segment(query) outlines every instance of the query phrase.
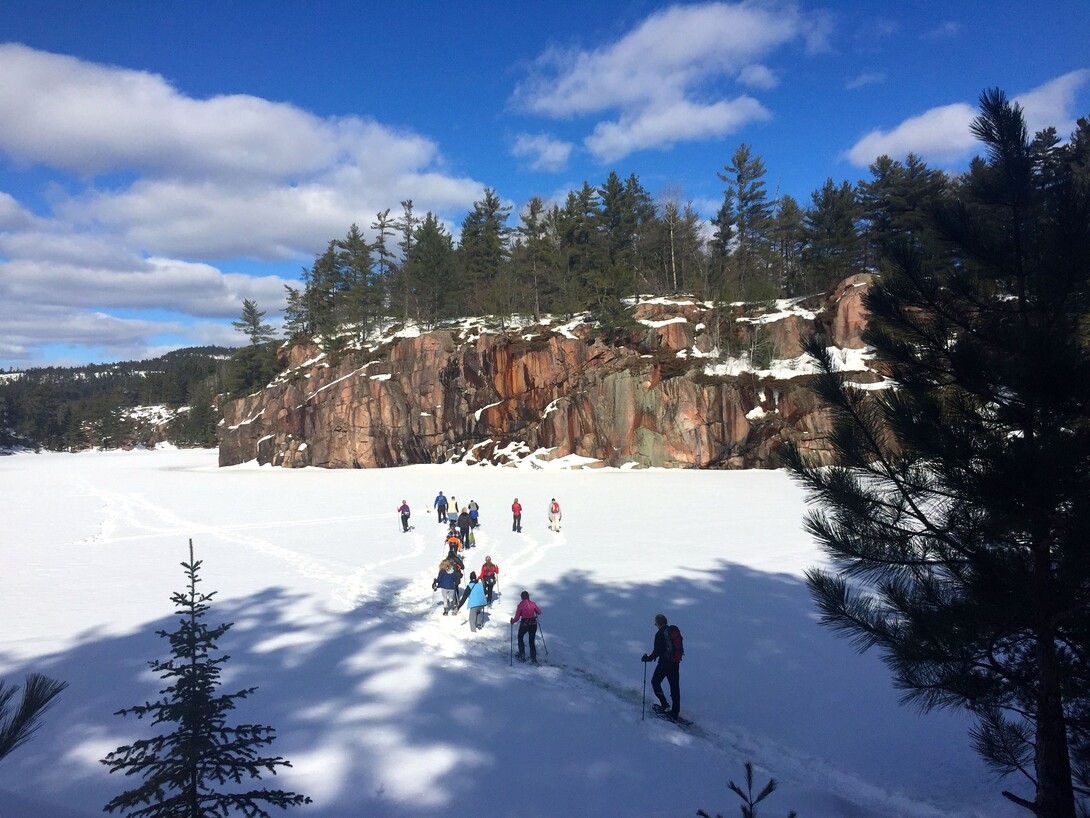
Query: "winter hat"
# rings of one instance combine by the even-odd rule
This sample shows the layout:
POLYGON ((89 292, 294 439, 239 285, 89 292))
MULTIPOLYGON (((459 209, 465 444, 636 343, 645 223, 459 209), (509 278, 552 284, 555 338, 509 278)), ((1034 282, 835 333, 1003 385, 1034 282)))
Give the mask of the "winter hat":
POLYGON ((490 562, 491 561, 491 557, 490 556, 486 556, 485 559, 486 562, 490 562))
POLYGON ((470 582, 475 581, 477 580, 477 576, 476 572, 472 571, 470 573, 470 582))
POLYGON ((520 599, 527 600, 531 597, 527 591, 523 590, 520 595, 520 599))

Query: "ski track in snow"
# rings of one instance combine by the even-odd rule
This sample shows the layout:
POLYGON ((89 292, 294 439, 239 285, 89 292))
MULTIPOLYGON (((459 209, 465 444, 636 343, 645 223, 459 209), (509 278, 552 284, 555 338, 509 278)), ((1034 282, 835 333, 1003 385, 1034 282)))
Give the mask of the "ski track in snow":
MULTIPOLYGON (((502 604, 499 582, 494 607, 485 609, 486 622, 474 635, 468 629, 467 609, 446 618, 440 614, 442 603, 437 594, 429 591, 435 573, 420 574, 383 604, 382 618, 392 618, 442 666, 473 666, 475 673, 488 680, 519 673, 523 682, 561 688, 570 696, 576 695, 599 709, 608 709, 616 723, 639 720, 643 689, 611 681, 603 672, 564 662, 539 642, 538 654, 542 664, 537 667, 511 663, 515 630, 497 610, 510 608, 518 599, 502 604), (502 642, 498 637, 506 623, 509 627, 502 642)), ((898 815, 904 818, 942 818, 950 814, 906 797, 893 794, 817 759, 735 726, 695 723, 690 729, 659 721, 652 713, 648 701, 646 723, 656 740, 672 743, 700 742, 729 760, 727 767, 736 766, 742 760, 752 760, 758 768, 775 769, 781 780, 786 779, 837 795, 849 802, 859 804, 861 795, 869 800, 859 806, 870 814, 898 815)), ((562 531, 541 541, 524 531, 523 545, 501 564, 501 581, 514 589, 519 572, 541 561, 549 551, 567 544, 562 531)), ((479 553, 482 563, 490 539, 481 527, 475 530, 478 545, 465 553, 466 578, 476 561, 469 558, 479 553)), ((563 651, 563 642, 553 646, 563 651)), ((548 618, 543 616, 542 630, 548 618)))
POLYGON ((97 533, 79 542, 87 544, 98 544, 153 537, 208 535, 226 543, 242 546, 275 560, 300 575, 328 585, 334 598, 350 609, 358 608, 368 600, 372 587, 367 578, 378 568, 423 554, 424 540, 421 534, 410 532, 411 548, 386 559, 371 561, 345 574, 343 561, 334 567, 316 558, 276 544, 258 536, 241 533, 258 529, 276 529, 323 522, 343 522, 386 517, 387 514, 342 516, 277 523, 247 524, 231 526, 211 525, 182 517, 168 509, 150 502, 139 495, 110 493, 89 486, 86 492, 102 500, 104 518, 97 533), (126 537, 113 537, 119 522, 148 533, 126 537), (159 520, 163 526, 152 525, 148 520, 159 520))
MULTIPOLYGON (((438 596, 429 590, 435 572, 419 573, 386 599, 379 599, 367 579, 377 568, 422 555, 426 547, 426 534, 418 528, 407 533, 412 547, 386 559, 373 561, 346 573, 343 561, 334 566, 248 532, 325 522, 339 523, 384 517, 388 514, 343 516, 272 523, 216 526, 187 519, 136 494, 119 494, 88 487, 86 492, 101 499, 103 518, 98 532, 79 542, 89 545, 153 537, 206 535, 245 548, 277 561, 298 574, 328 585, 332 597, 352 611, 375 603, 378 616, 399 627, 442 666, 468 666, 472 660, 475 672, 490 680, 516 673, 527 683, 563 689, 568 696, 577 695, 599 709, 607 709, 617 723, 637 720, 643 689, 612 681, 606 670, 565 663, 539 645, 540 666, 510 666, 514 627, 500 640, 506 615, 497 613, 512 606, 516 598, 502 602, 503 587, 516 588, 519 574, 540 562, 552 550, 568 544, 562 530, 539 539, 523 528, 520 547, 502 562, 494 607, 485 609, 486 622, 475 635, 468 631, 467 609, 447 618, 440 615, 438 596), (146 532, 140 535, 114 537, 121 528, 146 532)), ((895 795, 826 763, 732 725, 703 724, 698 713, 695 725, 686 728, 658 721, 648 706, 647 727, 654 740, 678 744, 700 742, 728 759, 727 767, 747 758, 763 769, 776 769, 779 778, 835 794, 873 814, 894 814, 908 818, 940 818, 949 814, 904 796, 895 795)), ((475 530, 477 546, 466 551, 466 577, 487 554, 491 538, 482 525, 475 530)), ((437 555, 443 550, 443 527, 435 523, 437 555)), ((565 644, 554 642, 554 650, 563 651, 565 644)))

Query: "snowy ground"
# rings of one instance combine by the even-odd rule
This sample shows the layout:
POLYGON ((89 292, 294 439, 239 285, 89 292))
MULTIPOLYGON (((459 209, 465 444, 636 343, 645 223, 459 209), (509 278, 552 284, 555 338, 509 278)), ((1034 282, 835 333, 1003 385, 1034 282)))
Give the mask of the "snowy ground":
POLYGON ((269 784, 309 794, 316 803, 285 814, 331 817, 437 815, 446 809, 497 816, 686 816, 699 809, 737 815, 738 799, 725 788, 729 778, 740 782, 746 759, 781 781, 761 815, 840 816, 1016 816, 969 747, 964 718, 946 712, 922 716, 900 704, 877 655, 860 655, 818 625, 800 576, 820 556, 800 527, 804 498, 787 476, 780 472, 576 471, 427 466, 371 471, 279 470, 248 465, 218 470, 215 451, 158 451, 0 456, 0 622, 0 676, 17 684, 31 670, 70 682, 33 741, 0 763, 1 818, 70 818, 101 815, 102 804, 135 782, 109 775, 99 758, 150 731, 146 722, 111 715, 154 696, 160 685, 145 663, 166 653, 154 630, 174 627, 169 594, 183 588, 187 538, 204 562, 202 590, 217 590, 210 623, 235 622, 225 641, 228 688, 260 687, 238 712, 239 720, 270 724, 279 732, 271 750, 295 763, 269 784), (438 491, 480 503, 483 525, 466 569, 491 556, 501 569, 498 600, 482 633, 470 636, 465 613, 444 619, 429 586, 444 551, 430 503, 438 491), (661 611, 683 630, 687 654, 682 666, 683 711, 701 727, 699 734, 641 715, 644 669, 639 657, 652 646, 654 615, 661 611), (524 587, 543 608, 543 667, 509 666, 509 618, 524 587), (545 504, 555 495, 563 505, 563 531, 547 530, 545 504), (508 507, 516 495, 526 508, 522 535, 512 534, 508 507), (395 510, 404 498, 413 508, 414 532, 401 535, 395 510))

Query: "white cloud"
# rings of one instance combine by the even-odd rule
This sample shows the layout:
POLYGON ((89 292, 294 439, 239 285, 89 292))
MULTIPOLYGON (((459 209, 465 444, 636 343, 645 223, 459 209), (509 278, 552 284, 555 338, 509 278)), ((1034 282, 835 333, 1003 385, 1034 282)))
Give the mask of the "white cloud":
POLYGON ((817 15, 804 15, 793 6, 762 7, 755 4, 714 3, 674 6, 654 14, 614 42, 587 51, 548 50, 535 61, 530 76, 516 88, 512 101, 523 110, 554 118, 575 117, 615 110, 620 112, 616 120, 600 122, 585 143, 598 158, 606 161, 620 158, 631 150, 669 146, 681 140, 718 138, 754 118, 766 118, 768 110, 746 96, 733 100, 695 100, 701 87, 732 79, 751 88, 768 90, 779 81, 763 59, 789 43, 800 40, 812 51, 823 46, 826 21, 817 15), (698 121, 668 120, 669 113, 683 110, 696 116, 698 121))
POLYGON ((854 165, 866 167, 879 156, 884 154, 894 157, 903 157, 911 151, 933 161, 949 161, 965 155, 976 142, 968 128, 977 112, 975 107, 967 103, 956 103, 930 109, 925 113, 908 119, 889 131, 874 130, 858 141, 848 152, 848 157, 854 165))
POLYGON ((0 230, 13 230, 27 228, 34 224, 35 218, 31 213, 21 206, 17 200, 8 193, 0 191, 0 230))
POLYGON ((1052 126, 1056 127, 1060 138, 1067 138, 1076 126, 1075 115, 1078 92, 1090 81, 1090 69, 1082 69, 1069 72, 1032 90, 1017 96, 1015 100, 1022 106, 1028 130, 1031 136, 1037 131, 1052 126))
POLYGON ((565 170, 574 146, 569 142, 559 140, 546 134, 522 134, 517 136, 511 150, 512 154, 517 157, 530 159, 530 169, 534 170, 556 172, 565 170))
POLYGON ((700 105, 681 100, 648 107, 631 117, 622 117, 618 122, 600 122, 585 142, 588 150, 603 162, 613 161, 637 150, 672 145, 677 142, 713 138, 736 130, 747 122, 770 119, 771 114, 756 100, 746 95, 733 100, 723 101, 710 105, 700 105))
POLYGON ((854 77, 845 84, 845 89, 849 90, 853 90, 872 85, 885 83, 887 76, 884 72, 865 72, 854 77))
POLYGON ((52 168, 45 215, 36 214, 9 193, 0 191, 0 297, 7 320, 0 320, 0 349, 34 357, 41 345, 95 337, 97 349, 153 347, 157 332, 202 343, 217 333, 215 318, 235 318, 243 298, 253 298, 272 314, 282 304, 284 278, 252 278, 197 259, 309 260, 356 221, 367 233, 373 215, 411 197, 419 214, 431 209, 443 219, 464 211, 485 187, 481 182, 447 173, 437 145, 429 138, 360 116, 320 117, 294 106, 245 95, 224 95, 201 99, 188 96, 160 76, 9 44, 0 46, 0 155, 9 157, 15 171, 34 166, 52 168), (177 317, 164 324, 108 314, 130 310, 164 312, 177 317), (14 330, 30 316, 40 317, 42 330, 14 330))
POLYGON ((209 264, 153 257, 145 260, 134 259, 128 269, 120 269, 36 259, 19 259, 0 262, 0 295, 7 303, 28 305, 39 304, 57 307, 128 310, 163 309, 183 315, 224 318, 236 316, 245 297, 277 310, 284 299, 283 285, 290 282, 277 276, 254 277, 239 273, 226 273, 209 264))
MULTIPOLYGON (((979 112, 975 104, 960 102, 933 108, 919 115, 911 117, 888 131, 876 129, 865 135, 846 152, 846 156, 855 166, 866 167, 882 154, 898 158, 913 152, 932 162, 954 162, 969 157, 979 145, 970 132, 970 125, 979 112)), ((1075 125, 1072 113, 1078 92, 1090 81, 1090 70, 1083 69, 1070 72, 1014 98, 1023 107, 1030 134, 1049 125, 1055 125, 1061 136, 1066 136, 1075 125)))
POLYGON ((954 21, 945 21, 923 34, 923 39, 928 39, 932 40, 953 38, 959 35, 963 28, 961 23, 954 21))
MULTIPOLYGON (((219 96, 203 100, 185 96, 156 74, 95 64, 10 43, 0 48, 0 150, 17 160, 90 176, 111 172, 136 173, 137 180, 124 189, 94 190, 56 198, 56 214, 79 226, 106 228, 146 253, 192 256, 275 258, 311 254, 355 220, 366 229, 372 215, 406 198, 439 214, 468 206, 484 185, 474 180, 443 175, 438 147, 429 139, 361 117, 319 118, 294 106, 242 95, 219 96)), ((8 209, 0 198, 0 224, 8 209)))
POLYGON ((763 65, 757 64, 752 64, 744 67, 739 73, 738 81, 747 87, 759 90, 769 90, 778 86, 780 80, 770 69, 763 65))

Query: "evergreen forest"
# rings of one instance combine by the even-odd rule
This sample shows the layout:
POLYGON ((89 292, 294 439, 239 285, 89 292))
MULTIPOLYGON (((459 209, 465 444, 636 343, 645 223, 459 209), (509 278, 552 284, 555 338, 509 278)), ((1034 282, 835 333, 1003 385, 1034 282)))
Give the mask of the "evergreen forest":
MULTIPOLYGON (((410 199, 374 215, 369 240, 355 223, 301 271, 300 286, 285 285, 284 338, 317 338, 328 352, 393 325, 414 323, 428 330, 447 320, 488 314, 503 327, 516 318, 584 314, 608 331, 628 323, 626 300, 638 295, 689 294, 711 302, 765 301, 824 292, 854 272, 880 272, 884 250, 901 244, 935 256, 946 252, 930 228, 929 216, 943 203, 954 201, 974 171, 953 178, 910 153, 903 161, 883 155, 870 165, 868 178, 856 182, 828 180, 803 203, 770 189, 764 158, 743 142, 717 174, 724 195, 718 211, 708 222, 669 185, 655 198, 634 174, 609 173, 604 182, 570 191, 562 204, 533 197, 516 212, 488 187, 461 221, 458 242, 435 212, 418 213, 410 199)), ((182 350, 149 362, 30 370, 18 378, 0 379, 0 445, 18 443, 62 451, 150 442, 152 433, 125 411, 150 403, 188 409, 173 419, 164 436, 181 445, 214 446, 219 395, 238 396, 262 387, 278 372, 273 335, 256 303, 246 300, 235 326, 250 342, 236 351, 208 348, 182 350)), ((1043 178, 1056 178, 1090 136, 1090 122, 1081 118, 1071 141, 1063 142, 1053 127, 1037 133, 1030 143, 1035 172, 1043 178)))

